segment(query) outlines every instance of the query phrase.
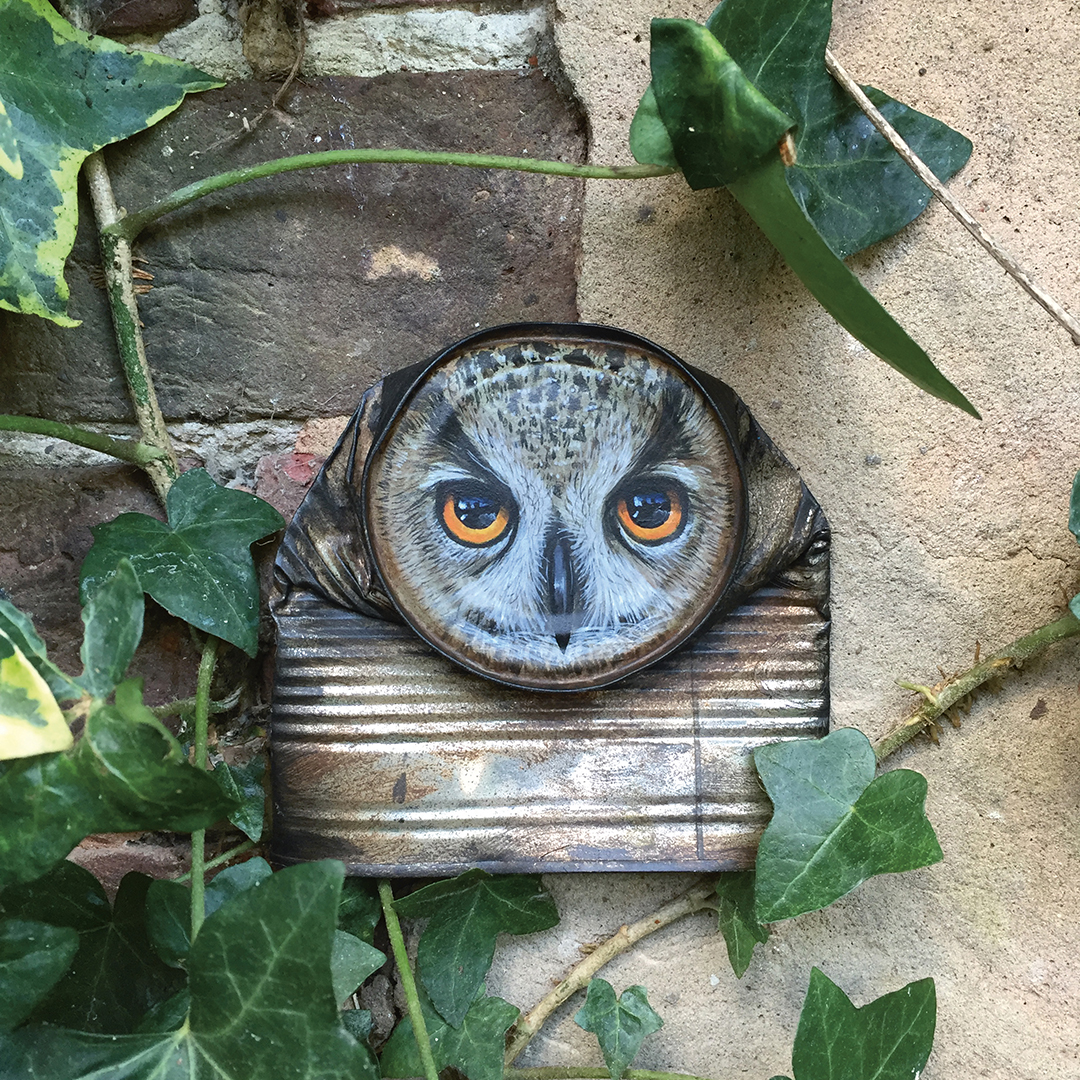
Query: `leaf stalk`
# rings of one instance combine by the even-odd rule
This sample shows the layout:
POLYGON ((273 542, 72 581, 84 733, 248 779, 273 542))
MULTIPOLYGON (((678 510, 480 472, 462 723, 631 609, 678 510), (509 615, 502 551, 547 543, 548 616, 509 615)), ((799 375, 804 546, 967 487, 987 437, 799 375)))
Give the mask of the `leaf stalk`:
MULTIPOLYGON (((209 717, 210 689, 218 652, 219 638, 208 634, 204 643, 198 674, 195 713, 194 766, 205 771, 208 767, 207 753, 209 717)), ((205 857, 205 830, 198 830, 192 833, 191 882, 191 940, 194 941, 205 917, 205 875, 207 868, 205 857)))
MULTIPOLYGON (((220 854, 212 859, 205 861, 203 868, 204 874, 234 859, 256 847, 255 842, 248 840, 220 854)), ((193 871, 189 870, 172 879, 178 882, 183 882, 191 878, 193 871)))
POLYGON ((671 167, 650 165, 616 166, 597 166, 522 157, 403 149, 371 149, 364 148, 297 155, 278 159, 208 177, 177 190, 141 210, 114 219, 103 228, 103 235, 131 243, 147 225, 160 217, 214 192, 254 180, 286 172, 334 165, 382 163, 454 166, 508 170, 584 179, 638 179, 668 175, 677 171, 671 167))
POLYGON ((386 880, 380 880, 378 886, 380 899, 393 954, 406 998, 409 1017, 412 1022, 415 1040, 424 1070, 426 1080, 438 1080, 438 1070, 435 1064, 429 1037, 399 920, 393 905, 393 895, 391 883, 386 880))

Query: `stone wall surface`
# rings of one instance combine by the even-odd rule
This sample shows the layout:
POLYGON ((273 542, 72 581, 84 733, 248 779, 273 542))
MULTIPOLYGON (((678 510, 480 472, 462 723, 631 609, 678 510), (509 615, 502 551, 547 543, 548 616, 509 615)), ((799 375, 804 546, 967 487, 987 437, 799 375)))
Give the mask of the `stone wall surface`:
MULTIPOLYGON (((822 311, 725 191, 690 192, 681 178, 575 184, 507 174, 358 165, 235 189, 174 215, 139 242, 155 284, 141 307, 169 418, 232 433, 215 443, 189 427, 190 447, 222 479, 251 484, 293 506, 332 432, 299 425, 348 413, 367 382, 482 325, 522 318, 606 321, 644 335, 730 382, 805 478, 833 525, 832 722, 882 734, 914 701, 896 680, 930 683, 1056 616, 1080 586, 1080 554, 1066 527, 1070 482, 1080 463, 1080 352, 937 204, 898 236, 851 260, 851 266, 983 413, 978 422, 920 392, 858 345, 822 311)), ((901 751, 889 764, 918 769, 929 777, 929 808, 946 860, 922 871, 872 881, 827 910, 778 925, 742 980, 734 980, 713 917, 702 913, 660 933, 604 970, 616 989, 642 982, 665 1022, 633 1064, 716 1077, 790 1075, 790 1051, 811 968, 818 965, 859 1004, 929 975, 938 983, 938 1034, 925 1078, 1076 1080, 1080 1069, 1080 778, 1076 647, 1065 644, 977 703, 961 729, 901 751)), ((1078 8, 1068 0, 836 2, 832 48, 852 74, 949 123, 974 141, 974 155, 950 188, 1068 308, 1080 311, 1078 8)), ((171 121, 114 154, 121 200, 133 204, 196 176, 300 149, 377 143, 581 158, 586 132, 577 109, 514 50, 511 70, 400 72, 365 81, 312 71, 251 137, 218 141, 264 108, 274 86, 245 82, 193 99, 171 121)), ((69 651, 75 645, 73 584, 92 524, 118 512, 117 469, 81 459, 58 475, 36 444, 20 443, 20 470, 4 470, 0 580, 69 651)), ((627 164, 626 130, 647 81, 650 17, 706 18, 713 5, 691 0, 550 0, 554 47, 523 45, 558 60, 587 120, 589 161, 627 164)), ((108 423, 127 419, 102 299, 91 282, 92 238, 85 234, 72 265, 73 312, 87 322, 75 332, 0 315, 0 410, 108 423)), ((649 913, 689 883, 682 875, 549 875, 564 921, 555 929, 500 948, 488 990, 527 1008, 581 955, 580 948, 649 913)), ((165 38, 188 58, 223 56, 244 74, 236 24, 218 0, 203 0, 200 19, 165 38)), ((602 1064, 594 1039, 572 1024, 573 1004, 556 1015, 519 1064, 602 1064)), ((149 509, 149 495, 124 471, 125 508, 149 509)), ((185 686, 178 662, 159 660, 159 687, 185 686)), ((330 56, 335 21, 357 39, 347 15, 317 27, 330 56)), ((461 5, 471 18, 520 6, 461 5)))
MULTIPOLYGON (((230 189, 183 208, 145 231, 136 244, 138 265, 153 281, 140 306, 146 344, 166 420, 240 421, 268 417, 306 418, 351 412, 364 389, 387 372, 417 361, 481 326, 523 320, 574 321, 575 276, 582 182, 502 171, 372 163, 293 172, 230 189)), ((498 151, 577 162, 585 152, 582 120, 541 72, 528 68, 523 72, 392 73, 373 79, 326 77, 298 83, 250 135, 243 128, 266 110, 277 86, 244 81, 190 98, 184 107, 149 131, 113 149, 109 157, 118 202, 132 210, 194 180, 281 156, 358 147, 498 151)), ((130 417, 103 292, 94 283, 95 252, 89 213, 82 214, 83 230, 69 276, 73 294, 71 311, 84 325, 67 331, 36 320, 7 318, 0 322, 0 354, 18 359, 19 377, 0 383, 0 411, 117 422, 130 417)))

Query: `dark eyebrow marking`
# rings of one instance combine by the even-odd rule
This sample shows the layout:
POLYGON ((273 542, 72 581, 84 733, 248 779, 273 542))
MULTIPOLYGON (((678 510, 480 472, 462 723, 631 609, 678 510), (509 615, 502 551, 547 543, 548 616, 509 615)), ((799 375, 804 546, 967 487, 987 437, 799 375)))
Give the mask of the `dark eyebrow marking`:
POLYGON ((643 447, 639 450, 627 472, 628 476, 647 472, 665 462, 686 459, 698 456, 685 429, 684 420, 693 402, 692 396, 686 388, 668 385, 663 389, 653 429, 643 447))
POLYGON ((506 488, 484 463, 481 453, 470 437, 463 431, 457 414, 448 406, 440 421, 437 416, 433 417, 434 439, 450 460, 464 470, 473 474, 475 478, 495 485, 501 489, 506 488))

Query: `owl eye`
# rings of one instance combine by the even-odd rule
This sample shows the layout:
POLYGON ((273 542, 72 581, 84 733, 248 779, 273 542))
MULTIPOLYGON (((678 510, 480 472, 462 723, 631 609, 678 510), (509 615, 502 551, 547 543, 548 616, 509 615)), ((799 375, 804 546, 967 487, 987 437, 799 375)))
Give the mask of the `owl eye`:
POLYGON ((498 493, 469 485, 462 487, 445 487, 438 493, 438 511, 441 524, 450 537, 460 543, 471 546, 482 546, 493 543, 505 535, 514 515, 512 501, 498 493))
POLYGON ((625 491, 618 496, 615 506, 616 517, 624 532, 628 537, 640 543, 649 544, 659 543, 671 539, 680 533, 685 521, 685 496, 680 487, 666 483, 662 484, 642 484, 625 491))

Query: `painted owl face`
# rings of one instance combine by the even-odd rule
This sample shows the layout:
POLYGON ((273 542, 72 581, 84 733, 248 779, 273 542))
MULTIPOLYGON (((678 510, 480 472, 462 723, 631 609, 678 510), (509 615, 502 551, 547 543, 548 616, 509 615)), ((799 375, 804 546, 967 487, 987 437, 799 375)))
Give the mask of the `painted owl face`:
POLYGON ((692 378, 671 359, 626 345, 556 339, 495 343, 450 354, 430 369, 402 406, 369 459, 365 484, 369 544, 383 580, 406 621, 436 648, 474 671, 501 681, 535 689, 574 690, 603 686, 661 657, 688 637, 715 607, 732 573, 742 540, 744 507, 738 460, 723 418, 692 378))

